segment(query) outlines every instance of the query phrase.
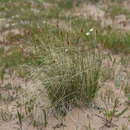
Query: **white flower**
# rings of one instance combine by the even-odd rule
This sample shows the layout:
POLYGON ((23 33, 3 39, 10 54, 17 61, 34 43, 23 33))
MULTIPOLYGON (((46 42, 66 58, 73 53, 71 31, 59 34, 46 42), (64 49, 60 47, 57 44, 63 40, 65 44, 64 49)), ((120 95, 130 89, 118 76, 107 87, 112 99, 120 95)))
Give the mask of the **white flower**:
POLYGON ((94 30, 94 28, 92 28, 88 31, 93 32, 94 30))
POLYGON ((68 49, 65 49, 65 52, 68 52, 68 49))
POLYGON ((86 35, 89 36, 90 34, 90 32, 87 32, 86 35))

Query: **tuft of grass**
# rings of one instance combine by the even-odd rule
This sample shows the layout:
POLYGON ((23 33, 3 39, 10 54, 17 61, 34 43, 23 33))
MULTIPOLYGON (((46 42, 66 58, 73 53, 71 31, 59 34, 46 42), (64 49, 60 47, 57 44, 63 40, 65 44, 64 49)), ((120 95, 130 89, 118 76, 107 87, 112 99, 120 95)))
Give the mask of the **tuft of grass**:
POLYGON ((130 13, 129 10, 128 10, 124 7, 122 7, 122 4, 120 4, 114 3, 116 4, 112 3, 109 8, 109 9, 105 11, 109 14, 111 14, 109 15, 113 18, 118 15, 122 14, 127 15, 125 16, 129 18, 130 17, 130 13), (117 5, 118 5, 118 6, 117 7, 117 5))
POLYGON ((118 118, 124 114, 128 109, 128 107, 125 107, 122 111, 118 111, 120 110, 118 109, 120 104, 119 97, 116 97, 113 90, 109 89, 106 89, 104 93, 102 93, 101 98, 102 102, 103 100, 104 106, 102 110, 102 114, 103 112, 104 117, 98 115, 96 115, 104 121, 104 125, 100 128, 109 127, 107 128, 115 127, 119 127, 115 124, 114 123, 114 118, 118 118))
POLYGON ((0 63, 2 67, 3 65, 3 68, 7 68, 16 67, 20 65, 23 65, 25 63, 29 63, 31 61, 31 57, 25 54, 24 53, 22 48, 15 47, 17 48, 13 47, 15 48, 10 48, 8 51, 4 52, 0 59, 0 63))
POLYGON ((47 90, 47 93, 52 105, 56 111, 61 112, 61 114, 66 114, 66 110, 68 110, 69 106, 74 105, 79 105, 84 104, 82 105, 87 105, 92 101, 96 94, 99 88, 99 84, 98 84, 100 76, 100 72, 101 58, 96 52, 88 52, 84 54, 77 52, 71 48, 66 51, 68 52, 57 54, 52 54, 57 56, 55 58, 53 55, 53 61, 55 62, 45 69, 45 74, 48 76, 47 81, 42 80, 47 90))
POLYGON ((118 53, 122 52, 126 54, 128 54, 130 51, 130 34, 129 32, 125 33, 123 33, 116 31, 110 30, 112 31, 105 32, 104 30, 104 34, 103 32, 99 37, 97 37, 101 43, 102 43, 104 47, 109 49, 113 51, 114 53, 118 53))
POLYGON ((73 6, 74 0, 68 0, 64 1, 62 0, 58 2, 58 6, 61 8, 64 8, 69 9, 73 8, 73 6))
POLYGON ((0 109, 0 120, 6 121, 10 121, 12 118, 12 113, 9 112, 2 109, 0 109))
POLYGON ((17 110, 18 123, 20 128, 20 130, 22 130, 23 125, 22 121, 22 117, 21 113, 17 110))

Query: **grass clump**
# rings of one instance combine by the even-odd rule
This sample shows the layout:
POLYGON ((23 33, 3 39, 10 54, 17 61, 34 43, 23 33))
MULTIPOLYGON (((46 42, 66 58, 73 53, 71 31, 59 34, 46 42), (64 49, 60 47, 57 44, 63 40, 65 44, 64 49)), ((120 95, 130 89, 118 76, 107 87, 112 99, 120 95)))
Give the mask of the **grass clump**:
POLYGON ((119 4, 117 7, 117 3, 115 4, 112 3, 112 6, 111 4, 108 10, 106 10, 107 14, 108 12, 113 19, 115 16, 123 14, 126 15, 127 19, 128 18, 130 17, 129 13, 130 14, 129 10, 127 10, 127 9, 122 7, 122 4, 119 4))
POLYGON ((122 52, 126 54, 129 53, 130 49, 130 34, 129 32, 125 33, 124 32, 122 33, 118 31, 109 31, 108 30, 107 34, 104 30, 104 33, 99 36, 98 38, 103 45, 105 47, 113 51, 114 53, 118 53, 122 52), (108 32, 109 32, 109 36, 108 33, 108 32))
POLYGON ((48 78, 49 76, 48 80, 43 82, 46 87, 48 96, 54 109, 62 114, 66 114, 66 110, 68 110, 70 106, 75 105, 86 105, 90 103, 95 96, 99 88, 99 84, 98 83, 100 75, 100 70, 101 60, 99 55, 95 52, 88 52, 84 54, 79 53, 74 50, 74 52, 72 49, 68 49, 65 53, 56 54, 55 58, 55 63, 50 65, 46 70, 48 70, 45 72, 47 76, 48 78))

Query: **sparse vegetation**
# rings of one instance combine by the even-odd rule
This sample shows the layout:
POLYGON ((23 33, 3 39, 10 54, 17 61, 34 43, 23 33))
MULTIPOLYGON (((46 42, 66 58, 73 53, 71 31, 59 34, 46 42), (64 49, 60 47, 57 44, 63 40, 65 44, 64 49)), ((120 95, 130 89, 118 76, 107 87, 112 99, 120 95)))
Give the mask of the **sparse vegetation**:
POLYGON ((104 117, 102 117, 98 115, 96 115, 104 121, 104 125, 100 128, 106 127, 110 128, 114 127, 118 127, 117 125, 113 123, 114 118, 119 118, 121 116, 127 111, 128 107, 124 108, 121 112, 118 110, 120 106, 119 99, 120 98, 116 96, 118 95, 114 95, 113 91, 109 89, 106 89, 106 90, 101 97, 101 99, 104 103, 103 102, 104 106, 102 109, 102 112, 104 117))
MULTIPOLYGON (((106 129, 107 128, 123 130, 128 129, 129 114, 130 94, 130 73, 129 69, 130 61, 130 32, 125 28, 129 27, 129 10, 122 6, 124 1, 112 0, 108 2, 97 0, 88 1, 80 0, 34 0, 7 0, 5 1, 1 0, 0 3, 0 55, 0 122, 4 123, 6 122, 10 123, 13 120, 17 122, 17 129, 23 130, 26 125, 30 130, 37 129, 41 130, 46 129, 62 129, 69 130, 69 123, 67 124, 66 119, 74 123, 76 130, 82 129, 89 130, 94 130, 98 129, 97 127, 106 129), (103 10, 105 14, 103 17, 96 20, 92 17, 97 14, 80 11, 86 3, 94 7, 96 12, 102 4, 110 8, 107 10, 103 10), (114 20, 116 16, 121 14, 125 15, 127 21, 123 21, 123 26, 117 28, 115 24, 111 25, 102 26, 102 20, 114 20), (100 117, 103 121, 103 124, 99 123, 95 128, 95 123, 100 117), (125 120, 123 126, 114 120, 114 119, 125 120), (78 115, 78 122, 76 116, 73 120, 72 117, 78 115), (121 77, 122 72, 126 77, 121 77), (74 110, 74 115, 70 117, 73 112, 74 110), (92 113, 88 111, 92 109, 92 113), (83 110, 83 116, 81 111, 79 110, 83 110), (54 123, 56 119, 59 121, 54 123), (103 95, 100 99, 100 94, 103 95), (80 120, 80 114, 82 117, 80 120)), ((4 130, 3 129, 0 125, 0 130, 4 130)), ((121 23, 116 23, 120 25, 121 23)))

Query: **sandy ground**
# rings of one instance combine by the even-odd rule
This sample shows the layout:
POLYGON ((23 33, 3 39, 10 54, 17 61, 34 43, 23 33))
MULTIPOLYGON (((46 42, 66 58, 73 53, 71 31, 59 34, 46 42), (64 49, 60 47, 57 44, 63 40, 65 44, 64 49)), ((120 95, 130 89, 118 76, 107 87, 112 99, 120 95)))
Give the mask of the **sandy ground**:
MULTIPOLYGON (((129 114, 130 116, 130 110, 126 111, 122 116, 118 118, 114 118, 113 122, 114 126, 112 126, 109 128, 105 127, 105 122, 103 121, 104 117, 102 113, 101 114, 99 110, 92 108, 86 108, 78 109, 80 108, 75 108, 69 112, 65 118, 57 120, 57 119, 52 116, 48 116, 48 124, 46 128, 42 128, 42 130, 88 130, 87 128, 89 125, 96 130, 107 130, 107 129, 111 130, 115 130, 115 128, 118 128, 118 130, 123 130, 121 129, 123 126, 127 126, 127 130, 130 130, 130 123, 128 117, 129 114)), ((94 5, 82 5, 82 7, 78 8, 75 9, 75 13, 73 13, 73 15, 80 16, 88 17, 92 17, 96 20, 100 20, 102 22, 102 26, 111 25, 115 26, 115 27, 124 29, 125 30, 129 30, 130 28, 130 20, 128 19, 123 15, 122 15, 115 17, 114 21, 112 21, 110 17, 106 19, 105 12, 98 7, 94 5), (127 24, 123 25, 124 21, 127 24)), ((126 97, 125 97, 123 92, 116 88, 115 87, 114 78, 113 80, 107 81, 102 85, 104 86, 101 91, 105 91, 108 88, 112 89, 117 97, 118 94, 121 104, 118 109, 119 109, 119 111, 123 110, 126 106, 126 97)), ((0 130, 18 130, 19 128, 18 121, 16 120, 11 120, 4 122, 5 121, 0 121, 0 130)), ((17 78, 12 78, 14 79, 9 79, 9 82, 11 82, 13 86, 17 86, 22 84, 23 88, 29 87, 28 89, 33 91, 35 94, 35 83, 37 82, 33 83, 32 81, 26 83, 22 80, 17 78)), ((129 73, 129 69, 121 65, 115 65, 113 69, 114 69, 115 75, 120 71, 125 73, 124 75, 128 75, 126 74, 129 73), (124 71, 125 68, 125 72, 124 71)), ((35 130, 37 129, 33 127, 29 125, 28 126, 28 122, 24 121, 22 130, 35 130)), ((104 64, 107 68, 107 66, 111 68, 112 64, 110 61, 104 60, 104 64)), ((15 102, 14 104, 12 103, 10 107, 10 108, 9 112, 14 111, 16 112, 12 106, 15 106, 15 102)), ((96 101, 100 106, 102 105, 102 101, 101 104, 97 97, 96 101)), ((52 7, 48 4, 43 4, 47 7, 52 7)), ((61 22, 60 26, 62 29, 63 24, 66 24, 61 22)), ((127 9, 130 6, 126 3, 123 3, 126 4, 127 9)), ((0 106, 0 108, 5 107, 4 103, 3 105, 0 106)), ((121 56, 115 56, 116 60, 117 59, 121 56)), ((56 22, 58 22, 54 20, 53 22, 52 20, 52 24, 56 22)), ((1 42, 3 40, 1 36, 0 38, 1 42)), ((65 29, 67 28, 68 30, 68 27, 64 27, 65 29)), ((2 90, 1 90, 1 92, 6 92, 2 90)), ((16 29, 16 33, 18 33, 17 31, 16 29)), ((7 34, 2 34, 5 35, 7 34)), ((8 82, 7 80, 6 83, 8 82)))
MULTIPOLYGON (((107 130, 107 129, 111 130, 115 130, 115 128, 118 128, 118 130, 123 130, 121 129, 124 125, 125 126, 129 127, 126 129, 129 130, 130 128, 129 117, 128 117, 130 114, 130 110, 128 109, 123 115, 118 118, 114 118, 112 123, 113 123, 114 126, 112 126, 109 128, 108 129, 105 125, 105 121, 104 120, 105 118, 103 114, 100 110, 96 108, 91 106, 90 108, 75 108, 68 112, 67 116, 63 118, 59 118, 58 120, 51 115, 53 114, 49 114, 47 118, 48 124, 46 128, 41 128, 44 130, 86 130, 89 125, 96 130, 107 130)), ((113 80, 107 80, 101 85, 104 86, 100 89, 99 93, 96 98, 94 104, 97 104, 97 106, 102 107, 104 106, 104 103, 100 97, 101 97, 101 93, 103 93, 108 89, 112 90, 114 93, 112 98, 118 97, 120 104, 118 107, 118 111, 120 112, 121 111, 126 107, 127 107, 127 103, 126 102, 127 100, 124 94, 123 89, 117 88, 115 86, 115 79, 111 79, 113 80)), ((40 87, 40 82, 30 81, 25 82, 25 81, 14 76, 15 77, 12 76, 11 78, 7 77, 8 80, 6 80, 3 82, 3 86, 9 82, 14 87, 21 85, 23 89, 27 89, 25 90, 33 95, 32 96, 34 95, 38 88, 36 87, 38 83, 40 87)), ((113 67, 112 61, 108 60, 109 59, 104 59, 103 63, 103 67, 104 66, 108 67, 114 70, 114 75, 118 75, 116 74, 120 72, 124 77, 126 79, 127 73, 129 73, 129 69, 118 63, 120 60, 120 56, 116 55, 112 57, 116 58, 116 62, 114 66, 113 67)), ((3 121, 0 122, 0 130, 16 130, 19 128, 18 121, 18 120, 9 119, 9 120, 5 122, 3 121)), ((13 102, 8 104, 8 112, 13 113, 13 111, 16 115, 16 102, 13 102)), ((29 125, 30 124, 26 121, 23 121, 23 126, 22 130, 35 130, 37 129, 33 127, 29 125)), ((0 109, 1 110, 2 108, 6 108, 7 106, 6 104, 1 104, 0 109)), ((1 92, 5 93, 7 91, 5 91, 1 89, 1 92)), ((15 94, 13 94, 13 95, 15 99, 15 94)), ((125 79, 124 82, 125 84, 125 79)))

